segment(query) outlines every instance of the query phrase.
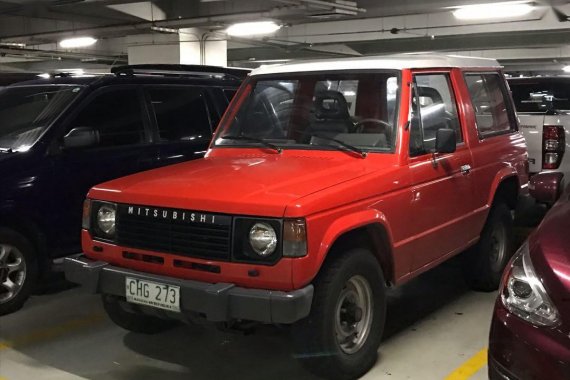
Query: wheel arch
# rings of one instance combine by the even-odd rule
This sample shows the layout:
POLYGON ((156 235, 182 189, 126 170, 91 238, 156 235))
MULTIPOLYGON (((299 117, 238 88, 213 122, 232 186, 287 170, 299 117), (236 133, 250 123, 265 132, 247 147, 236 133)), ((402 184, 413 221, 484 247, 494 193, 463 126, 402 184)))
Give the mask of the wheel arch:
POLYGON ((520 191, 520 185, 518 177, 515 173, 503 173, 503 175, 497 177, 493 184, 493 190, 490 197, 489 201, 489 205, 491 206, 498 201, 502 201, 506 203, 509 208, 513 210, 517 208, 518 199, 520 191))
POLYGON ((34 247, 38 256, 39 263, 41 272, 49 266, 47 251, 47 239, 45 234, 39 226, 28 218, 22 217, 20 216, 12 210, 0 210, 0 228, 4 228, 12 230, 20 234, 30 241, 34 247))
POLYGON ((347 248, 360 247, 369 249, 374 255, 378 262, 382 270, 385 280, 389 283, 394 283, 395 277, 392 244, 392 237, 389 225, 384 215, 375 210, 372 213, 367 211, 339 218, 331 226, 325 235, 321 247, 321 260, 319 270, 327 260, 335 256, 343 253, 347 248))

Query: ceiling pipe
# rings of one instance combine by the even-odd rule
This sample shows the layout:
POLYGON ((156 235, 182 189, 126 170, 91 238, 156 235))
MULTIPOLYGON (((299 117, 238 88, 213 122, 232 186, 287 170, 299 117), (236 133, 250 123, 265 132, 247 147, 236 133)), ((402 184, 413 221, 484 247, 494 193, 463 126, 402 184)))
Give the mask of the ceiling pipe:
POLYGON ((60 30, 60 31, 36 33, 2 36, 0 41, 7 42, 27 40, 36 38, 40 41, 53 41, 59 38, 76 35, 88 35, 99 36, 103 34, 111 35, 118 38, 117 33, 124 32, 146 32, 150 31, 152 27, 177 28, 198 27, 211 27, 212 25, 229 23, 240 22, 246 19, 252 20, 278 18, 280 10, 276 8, 272 10, 263 12, 255 12, 239 13, 227 15, 219 15, 189 18, 161 20, 152 22, 146 21, 135 23, 125 23, 89 28, 60 30))
POLYGON ((302 3, 315 5, 325 7, 336 8, 350 11, 363 13, 366 12, 366 9, 357 7, 358 6, 346 5, 346 4, 327 1, 321 0, 298 0, 302 3))
POLYGON ((17 57, 45 59, 55 60, 68 59, 80 61, 86 59, 91 59, 97 62, 103 63, 106 62, 126 62, 126 57, 122 56, 87 53, 78 53, 49 50, 38 50, 26 48, 0 47, 0 55, 6 56, 17 57))

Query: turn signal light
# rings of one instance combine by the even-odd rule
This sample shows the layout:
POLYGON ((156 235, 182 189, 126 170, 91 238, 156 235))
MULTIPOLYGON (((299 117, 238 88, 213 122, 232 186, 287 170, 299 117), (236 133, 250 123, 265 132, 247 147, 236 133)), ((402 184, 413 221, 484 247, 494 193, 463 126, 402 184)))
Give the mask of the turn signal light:
POLYGON ((82 224, 82 228, 88 230, 90 229, 91 209, 91 201, 90 199, 86 199, 83 204, 82 224))
POLYGON ((304 219, 287 219, 284 221, 283 232, 283 257, 302 257, 307 255, 307 244, 306 223, 304 219))

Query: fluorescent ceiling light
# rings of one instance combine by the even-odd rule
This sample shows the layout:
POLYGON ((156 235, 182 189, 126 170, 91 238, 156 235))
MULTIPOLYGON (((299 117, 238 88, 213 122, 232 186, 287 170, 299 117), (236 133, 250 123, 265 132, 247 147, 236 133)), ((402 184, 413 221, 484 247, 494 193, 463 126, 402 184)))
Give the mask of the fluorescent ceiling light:
POLYGON ((230 26, 226 31, 227 34, 231 36, 244 36, 261 35, 273 33, 281 28, 281 26, 272 21, 261 21, 259 22, 252 22, 238 23, 230 26))
POLYGON ((74 38, 65 39, 61 41, 60 41, 59 45, 63 48, 74 48, 87 47, 92 45, 96 43, 97 41, 98 40, 92 37, 76 37, 74 38))
POLYGON ((564 66, 562 70, 565 72, 570 73, 570 65, 566 65, 568 66, 564 66))
POLYGON ((0 46, 17 47, 21 48, 25 48, 26 46, 26 44, 25 43, 7 42, 0 42, 0 46))
POLYGON ((468 5, 459 7, 452 13, 456 18, 464 20, 481 20, 490 19, 513 18, 520 17, 532 12, 535 8, 534 6, 526 2, 502 2, 500 3, 495 3, 468 5))

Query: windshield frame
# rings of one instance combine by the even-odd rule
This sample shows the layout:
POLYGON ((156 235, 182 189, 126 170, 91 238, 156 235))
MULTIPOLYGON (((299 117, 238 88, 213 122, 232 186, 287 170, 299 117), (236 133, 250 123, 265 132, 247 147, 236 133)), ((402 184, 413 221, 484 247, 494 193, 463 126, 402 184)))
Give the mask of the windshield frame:
MULTIPOLYGON (((29 146, 27 150, 12 150, 13 153, 26 152, 34 148, 39 141, 43 139, 46 134, 51 130, 53 125, 57 123, 59 120, 67 115, 67 110, 71 107, 81 98, 82 98, 88 85, 83 84, 63 83, 34 83, 32 84, 19 84, 0 88, 0 96, 3 96, 5 92, 7 92, 13 89, 28 88, 41 88, 48 89, 51 87, 60 87, 58 88, 73 87, 80 88, 76 95, 63 107, 59 111, 55 117, 47 124, 45 126, 41 132, 33 142, 29 146)), ((0 147, 1 149, 6 147, 0 147)))
MULTIPOLYGON (((262 144, 253 142, 228 144, 218 144, 216 143, 233 123, 236 116, 247 99, 249 99, 251 93, 258 81, 277 81, 296 80, 308 76, 340 76, 380 74, 391 74, 397 78, 398 88, 396 92, 396 104, 394 110, 393 138, 390 142, 390 149, 382 149, 371 147, 358 147, 368 153, 395 154, 399 141, 399 126, 401 117, 400 113, 402 104, 402 70, 396 69, 379 69, 335 70, 325 70, 302 72, 273 73, 256 75, 249 76, 237 92, 220 122, 210 145, 210 149, 245 148, 263 148, 262 144)), ((322 151, 340 151, 338 145, 285 144, 280 145, 271 139, 267 139, 268 142, 276 145, 284 151, 289 150, 322 151)))

